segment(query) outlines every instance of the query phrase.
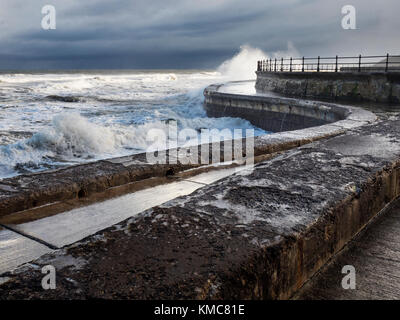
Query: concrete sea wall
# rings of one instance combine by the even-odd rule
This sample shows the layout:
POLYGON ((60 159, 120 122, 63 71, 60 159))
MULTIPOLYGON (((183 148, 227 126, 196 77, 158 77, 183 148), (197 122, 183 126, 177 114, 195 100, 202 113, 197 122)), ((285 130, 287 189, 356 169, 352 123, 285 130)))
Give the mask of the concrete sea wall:
POLYGON ((254 125, 267 131, 276 132, 290 131, 319 126, 337 122, 349 118, 358 117, 354 114, 366 113, 363 110, 331 103, 323 103, 315 101, 307 101, 299 99, 254 95, 232 94, 218 91, 222 85, 211 85, 204 90, 205 102, 205 107, 208 116, 213 117, 226 117, 224 116, 239 117, 248 120, 254 125))
POLYGON ((290 96, 313 98, 319 98, 348 101, 364 101, 388 103, 400 103, 400 73, 393 73, 341 72, 337 73, 331 72, 263 72, 257 71, 256 89, 261 92, 274 92, 290 96))

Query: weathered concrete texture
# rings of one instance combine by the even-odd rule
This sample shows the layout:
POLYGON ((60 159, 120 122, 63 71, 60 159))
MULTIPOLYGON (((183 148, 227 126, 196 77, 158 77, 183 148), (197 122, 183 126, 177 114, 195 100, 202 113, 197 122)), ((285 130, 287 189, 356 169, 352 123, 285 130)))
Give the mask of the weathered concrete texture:
MULTIPOLYGON (((146 210, 180 196, 187 195, 191 193, 205 185, 221 179, 234 173, 243 168, 233 168, 229 169, 222 169, 193 176, 186 180, 171 182, 167 184, 160 185, 142 190, 115 198, 60 213, 56 215, 26 223, 16 225, 12 225, 12 229, 58 247, 62 247, 73 243, 146 210)), ((0 261, 2 256, 0 251, 0 261)))
POLYGON ((107 160, 69 167, 52 171, 48 171, 35 174, 22 175, 7 179, 2 180, 0 186, 0 217, 15 212, 59 201, 82 198, 109 188, 152 177, 166 177, 168 170, 177 172, 194 166, 170 165, 151 165, 146 162, 145 154, 143 154, 108 161, 107 160))
POLYGON ((257 72, 257 76, 256 89, 262 92, 269 91, 291 96, 302 97, 357 101, 368 101, 388 103, 400 103, 400 73, 376 73, 340 72, 336 73, 332 72, 322 72, 318 73, 314 72, 257 72))
POLYGON ((284 299, 290 297, 387 204, 400 194, 400 118, 380 123, 361 127, 342 135, 301 147, 259 164, 252 170, 247 170, 200 189, 189 196, 179 198, 147 211, 53 254, 48 254, 34 264, 39 266, 45 264, 62 265, 57 270, 57 290, 43 291, 40 286, 42 273, 30 266, 6 276, 11 279, 0 286, 0 297, 4 299, 27 298, 100 298, 171 299, 175 298, 266 299, 284 299), (59 263, 66 260, 79 261, 78 266, 59 263))
POLYGON ((172 182, 132 193, 112 199, 57 214, 52 216, 26 223, 6 226, 11 230, 0 230, 0 274, 9 271, 42 255, 53 250, 73 243, 122 221, 148 209, 180 196, 190 194, 195 190, 244 169, 246 167, 234 167, 229 169, 221 169, 203 173, 195 176, 190 176, 190 180, 185 180, 177 182, 172 182))
POLYGON ((400 223, 400 198, 388 211, 383 213, 377 220, 364 230, 360 236, 350 242, 343 251, 314 278, 302 288, 298 294, 296 294, 295 299, 327 299, 331 300, 336 299, 355 299, 359 300, 366 299, 372 299, 376 300, 387 299, 400 299, 400 241, 399 237, 400 223), (355 278, 356 288, 344 290, 341 283, 346 274, 342 274, 342 268, 347 265, 352 265, 355 269, 355 278))
MULTIPOLYGON (((183 164, 186 154, 182 155, 176 163, 169 163, 169 159, 176 159, 177 155, 187 151, 180 148, 166 151, 167 164, 153 164, 148 162, 145 153, 110 159, 48 171, 30 174, 24 174, 12 178, 2 179, 0 183, 0 223, 5 223, 11 214, 17 214, 25 210, 69 201, 68 207, 79 206, 80 199, 87 199, 102 200, 98 197, 116 196, 143 188, 154 185, 154 179, 160 180, 159 184, 168 182, 161 179, 172 176, 183 171, 200 167, 202 165, 187 163, 183 164), (122 187, 117 189, 114 187, 122 187)), ((272 145, 268 147, 265 143, 255 150, 256 155, 263 154, 273 147, 275 153, 280 148, 272 145)), ((224 143, 222 141, 219 147, 221 162, 224 158, 224 143)), ((209 161, 211 163, 212 150, 215 146, 208 144, 210 156, 209 161)), ((285 150, 288 146, 281 145, 281 150, 285 150)), ((246 151, 245 147, 242 147, 242 156, 246 151)), ((201 145, 198 149, 199 156, 201 151, 201 145)), ((241 143, 245 145, 245 138, 241 143)))
POLYGON ((219 89, 225 86, 224 85, 211 85, 204 90, 205 100, 205 106, 208 116, 217 117, 227 116, 240 117, 248 120, 254 125, 267 131, 278 132, 297 130, 330 124, 341 126, 350 125, 348 120, 365 121, 372 121, 376 118, 371 112, 358 108, 325 102, 294 99, 295 98, 278 97, 259 95, 251 95, 228 93, 219 89))

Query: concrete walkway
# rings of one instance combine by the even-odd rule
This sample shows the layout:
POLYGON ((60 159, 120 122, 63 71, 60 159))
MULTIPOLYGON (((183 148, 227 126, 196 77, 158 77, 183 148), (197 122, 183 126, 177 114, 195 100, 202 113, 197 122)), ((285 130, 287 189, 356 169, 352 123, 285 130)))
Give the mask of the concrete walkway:
POLYGON ((319 274, 309 281, 299 293, 295 297, 295 299, 304 299, 308 300, 323 299, 327 299, 331 300, 336 299, 375 299, 400 299, 400 199, 398 199, 392 207, 380 216, 356 238, 349 243, 319 274), (346 265, 351 265, 355 267, 356 281, 356 288, 344 290, 341 283, 346 274, 341 273, 342 269, 346 265))
POLYGON ((180 196, 187 195, 202 187, 217 181, 234 173, 245 169, 245 167, 216 170, 204 173, 182 180, 142 190, 112 199, 87 206, 74 209, 52 216, 22 224, 12 225, 0 225, 0 274, 12 270, 16 267, 57 249, 73 243, 133 216, 143 211, 171 200, 180 196))

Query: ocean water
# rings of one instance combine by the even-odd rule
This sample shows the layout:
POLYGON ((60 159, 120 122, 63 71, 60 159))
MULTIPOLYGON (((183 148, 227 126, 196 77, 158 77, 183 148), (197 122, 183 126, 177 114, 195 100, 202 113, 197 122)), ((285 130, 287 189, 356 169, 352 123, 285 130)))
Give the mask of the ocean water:
POLYGON ((151 128, 155 128, 167 131, 168 123, 172 120, 176 121, 178 129, 189 128, 199 131, 204 128, 215 129, 255 129, 255 135, 265 134, 263 130, 253 127, 248 121, 238 118, 208 118, 203 107, 203 89, 209 84, 231 80, 232 76, 227 77, 224 73, 224 68, 215 71, 183 70, 151 71, 95 71, 24 73, 0 73, 0 178, 9 177, 29 172, 34 172, 79 163, 143 152, 150 146, 146 136, 151 128))

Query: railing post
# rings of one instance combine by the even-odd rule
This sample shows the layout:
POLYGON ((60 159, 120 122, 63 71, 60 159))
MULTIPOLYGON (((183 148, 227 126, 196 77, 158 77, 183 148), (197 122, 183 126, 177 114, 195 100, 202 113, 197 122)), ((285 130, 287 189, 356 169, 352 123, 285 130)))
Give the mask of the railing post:
POLYGON ((290 59, 290 72, 292 72, 292 56, 290 59))
POLYGON ((277 71, 277 67, 276 69, 277 65, 277 60, 275 57, 274 71, 275 72, 277 71))
POLYGON ((281 59, 281 73, 283 70, 283 56, 281 59))
POLYGON ((361 53, 359 56, 358 71, 361 72, 361 53))
POLYGON ((389 66, 389 53, 387 53, 386 61, 386 65, 385 72, 388 72, 389 66))
POLYGON ((338 55, 336 55, 336 57, 335 61, 336 59, 335 64, 335 72, 338 72, 338 55))
POLYGON ((318 73, 320 70, 320 56, 318 56, 317 70, 318 73))
POLYGON ((304 65, 305 59, 303 55, 302 60, 302 72, 304 72, 304 65))

